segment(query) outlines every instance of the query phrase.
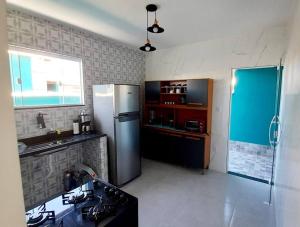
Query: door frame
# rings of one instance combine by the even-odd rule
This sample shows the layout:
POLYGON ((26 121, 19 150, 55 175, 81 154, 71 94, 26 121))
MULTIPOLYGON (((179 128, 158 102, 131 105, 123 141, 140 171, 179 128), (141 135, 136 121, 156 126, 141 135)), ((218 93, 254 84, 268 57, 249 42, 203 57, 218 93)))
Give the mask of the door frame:
MULTIPOLYGON (((228 132, 227 130, 228 135, 227 139, 227 143, 226 164, 226 173, 229 174, 230 174, 228 170, 229 158, 229 148, 230 134, 231 118, 232 100, 232 94, 233 88, 232 83, 235 71, 239 69, 251 69, 270 68, 278 68, 278 65, 266 65, 268 66, 263 66, 245 67, 237 67, 231 68, 230 87, 229 107, 228 124, 228 132)), ((242 176, 237 173, 236 176, 242 177, 245 178, 252 180, 259 181, 255 178, 251 177, 244 177, 242 176)), ((282 83, 281 86, 282 88, 282 83)), ((265 183, 267 182, 262 182, 265 183)), ((274 163, 273 164, 274 166, 274 163)))

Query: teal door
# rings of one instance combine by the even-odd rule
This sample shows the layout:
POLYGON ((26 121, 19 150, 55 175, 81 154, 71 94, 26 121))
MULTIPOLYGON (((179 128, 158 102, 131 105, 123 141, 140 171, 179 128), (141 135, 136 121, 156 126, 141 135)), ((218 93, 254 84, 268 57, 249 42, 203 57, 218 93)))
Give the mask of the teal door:
POLYGON ((231 106, 229 142, 228 172, 233 174, 267 183, 271 181, 272 176, 273 156, 274 153, 270 144, 270 123, 274 120, 274 116, 279 108, 278 89, 281 85, 278 84, 279 80, 281 84, 281 75, 278 74, 277 67, 268 67, 264 68, 238 69, 234 71, 233 79, 235 83, 233 85, 231 97, 231 106))

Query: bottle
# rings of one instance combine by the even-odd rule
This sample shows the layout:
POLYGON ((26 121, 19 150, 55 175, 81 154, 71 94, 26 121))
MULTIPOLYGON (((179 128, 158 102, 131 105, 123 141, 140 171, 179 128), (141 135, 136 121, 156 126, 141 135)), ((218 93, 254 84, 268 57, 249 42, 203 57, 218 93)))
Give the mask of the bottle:
POLYGON ((73 123, 73 133, 74 135, 78 135, 80 133, 79 128, 79 121, 78 120, 74 120, 73 123))
POLYGON ((85 129, 86 133, 90 133, 90 125, 86 125, 85 129))
POLYGON ((86 121, 86 115, 87 115, 85 111, 86 110, 81 110, 79 117, 82 124, 83 123, 86 121))

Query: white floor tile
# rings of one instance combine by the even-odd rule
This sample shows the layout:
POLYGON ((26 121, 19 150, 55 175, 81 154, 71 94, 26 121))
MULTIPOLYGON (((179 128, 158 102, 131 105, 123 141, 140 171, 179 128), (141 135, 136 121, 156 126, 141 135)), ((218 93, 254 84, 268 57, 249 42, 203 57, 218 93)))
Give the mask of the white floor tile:
POLYGON ((260 226, 269 227, 274 226, 272 209, 264 204, 268 197, 268 192, 269 186, 265 184, 233 176, 212 171, 207 171, 205 175, 201 175, 200 171, 195 171, 167 164, 147 160, 143 160, 142 176, 123 187, 122 189, 139 198, 139 219, 140 227, 211 227, 242 227, 249 226, 253 227, 260 226))

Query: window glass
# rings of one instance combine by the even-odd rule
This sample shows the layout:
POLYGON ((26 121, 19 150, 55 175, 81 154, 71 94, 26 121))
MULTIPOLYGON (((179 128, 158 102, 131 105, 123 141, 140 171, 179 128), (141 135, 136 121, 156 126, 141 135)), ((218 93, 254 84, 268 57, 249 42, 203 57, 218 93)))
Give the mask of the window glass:
POLYGON ((81 60, 77 59, 69 59, 65 57, 54 57, 50 54, 44 53, 32 52, 20 50, 10 50, 9 54, 12 89, 12 94, 15 107, 33 107, 46 106, 69 105, 79 105, 83 104, 83 88, 82 79, 81 60))

